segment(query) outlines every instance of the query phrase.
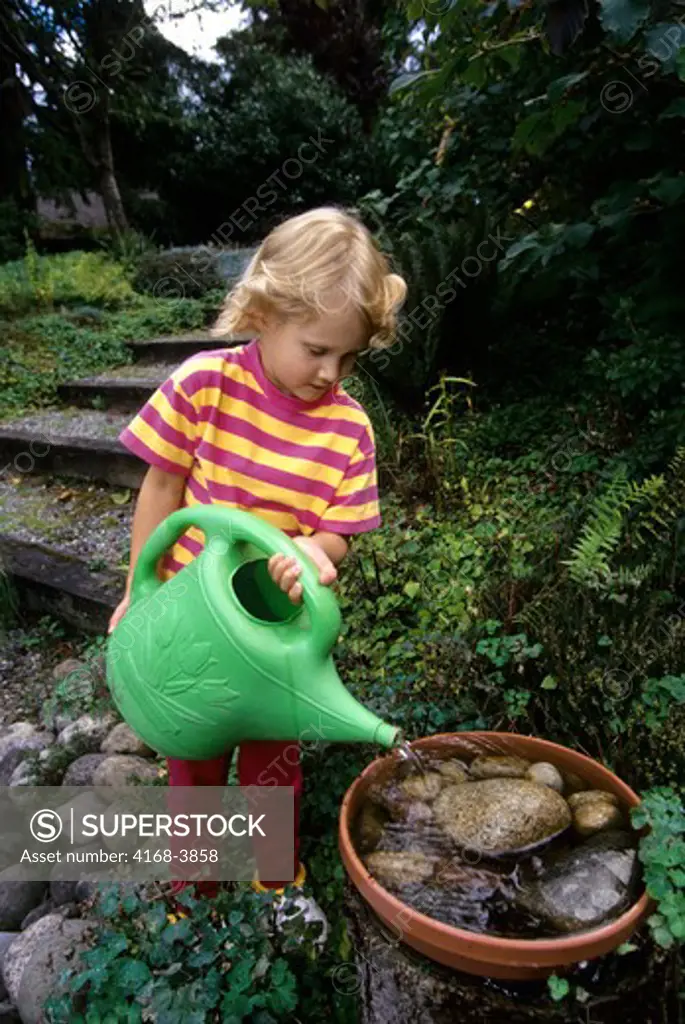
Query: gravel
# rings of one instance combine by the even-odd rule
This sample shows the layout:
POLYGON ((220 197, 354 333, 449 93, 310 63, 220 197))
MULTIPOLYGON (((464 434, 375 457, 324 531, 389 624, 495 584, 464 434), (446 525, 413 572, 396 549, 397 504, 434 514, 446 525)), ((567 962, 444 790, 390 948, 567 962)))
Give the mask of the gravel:
POLYGON ((161 362, 139 363, 130 364, 118 367, 88 378, 89 381, 129 380, 134 381, 140 380, 146 382, 156 380, 163 383, 180 364, 179 360, 172 362, 161 362))
POLYGON ((52 439, 57 440, 64 437, 84 437, 96 439, 116 439, 121 431, 133 418, 131 414, 127 413, 82 409, 74 407, 48 409, 13 420, 2 422, 2 429, 28 431, 43 436, 36 439, 38 443, 44 437, 48 442, 52 439))
POLYGON ((5 630, 0 626, 0 726, 25 719, 36 724, 41 721, 41 710, 47 699, 52 695, 55 685, 51 677, 54 667, 68 656, 75 656, 76 652, 69 643, 49 635, 45 627, 36 623, 27 627, 15 627, 5 630))
POLYGON ((0 479, 0 527, 4 534, 10 534, 26 542, 41 542, 73 553, 86 560, 98 560, 116 569, 128 556, 134 493, 125 489, 117 490, 103 484, 78 482, 48 476, 26 475, 0 479))

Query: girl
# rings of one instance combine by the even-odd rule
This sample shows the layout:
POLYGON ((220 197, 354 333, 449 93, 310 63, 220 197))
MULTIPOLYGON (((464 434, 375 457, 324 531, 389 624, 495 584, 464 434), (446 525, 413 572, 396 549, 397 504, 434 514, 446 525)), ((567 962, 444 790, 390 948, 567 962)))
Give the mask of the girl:
MULTIPOLYGON (((344 391, 339 381, 352 373, 359 353, 392 345, 397 312, 407 294, 404 280, 393 272, 365 226, 353 214, 329 205, 287 219, 265 238, 237 285, 228 293, 212 335, 254 334, 252 340, 236 347, 205 351, 186 360, 158 389, 119 437, 122 443, 150 465, 140 490, 132 526, 130 565, 125 594, 110 620, 110 632, 127 610, 134 566, 142 546, 158 524, 180 506, 214 502, 249 511, 284 531, 318 567, 320 583, 330 586, 348 549, 350 536, 380 526, 373 428, 364 408, 344 391)), ((240 786, 275 784, 293 787, 295 808, 294 864, 291 878, 254 881, 256 890, 281 889, 292 880, 300 890, 306 875, 298 855, 298 815, 302 781, 297 743, 247 742, 239 746, 238 771, 240 786)), ((168 760, 170 786, 225 785, 232 751, 210 761, 168 760)), ((158 569, 162 579, 169 579, 202 550, 203 533, 191 527, 165 555, 158 569)), ((303 600, 297 560, 277 553, 268 560, 269 574, 295 604, 303 600)), ((316 916, 315 904, 300 895, 295 911, 316 916)), ((198 892, 215 893, 217 882, 199 882, 198 892)), ((174 892, 189 883, 177 881, 174 892)))

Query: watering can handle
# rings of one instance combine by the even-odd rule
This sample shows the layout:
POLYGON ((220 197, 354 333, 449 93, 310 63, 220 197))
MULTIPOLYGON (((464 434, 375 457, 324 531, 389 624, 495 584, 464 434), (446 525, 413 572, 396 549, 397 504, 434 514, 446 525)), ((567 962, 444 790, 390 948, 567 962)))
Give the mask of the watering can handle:
POLYGON ((157 526, 140 552, 133 574, 131 603, 157 590, 162 584, 157 575, 156 568, 158 561, 189 527, 194 526, 204 532, 206 546, 226 555, 229 562, 231 549, 239 541, 249 542, 269 556, 279 554, 295 557, 301 568, 299 579, 302 585, 303 600, 311 621, 311 643, 322 658, 326 657, 337 640, 341 624, 341 615, 337 601, 330 588, 319 583, 318 570, 309 557, 282 531, 251 513, 218 505, 195 505, 182 508, 172 513, 157 526), (217 543, 225 545, 221 550, 215 547, 217 543))

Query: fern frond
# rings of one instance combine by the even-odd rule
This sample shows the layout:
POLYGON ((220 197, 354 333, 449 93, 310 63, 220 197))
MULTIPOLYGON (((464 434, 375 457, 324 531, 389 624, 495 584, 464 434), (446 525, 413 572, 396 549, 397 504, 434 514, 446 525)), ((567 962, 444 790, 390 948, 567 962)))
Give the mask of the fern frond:
POLYGON ((589 520, 583 526, 580 538, 571 550, 569 559, 561 562, 568 567, 570 577, 576 582, 596 587, 611 574, 609 558, 618 548, 623 530, 624 513, 631 505, 633 498, 633 485, 627 480, 625 468, 621 467, 612 479, 604 493, 595 498, 589 520))

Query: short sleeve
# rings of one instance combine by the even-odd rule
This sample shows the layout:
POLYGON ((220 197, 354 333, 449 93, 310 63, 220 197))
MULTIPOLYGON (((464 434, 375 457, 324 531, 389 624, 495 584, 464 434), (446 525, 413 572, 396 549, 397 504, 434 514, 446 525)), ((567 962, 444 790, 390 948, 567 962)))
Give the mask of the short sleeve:
POLYGON ((142 460, 167 472, 189 474, 197 441, 198 413, 195 405, 186 392, 184 385, 193 372, 192 357, 175 370, 171 375, 155 392, 119 436, 119 441, 142 460))
POLYGON ((368 423, 349 462, 344 476, 331 503, 320 518, 318 529, 332 532, 343 535, 350 535, 369 531, 381 525, 380 507, 377 482, 377 472, 373 431, 370 423, 368 423))

